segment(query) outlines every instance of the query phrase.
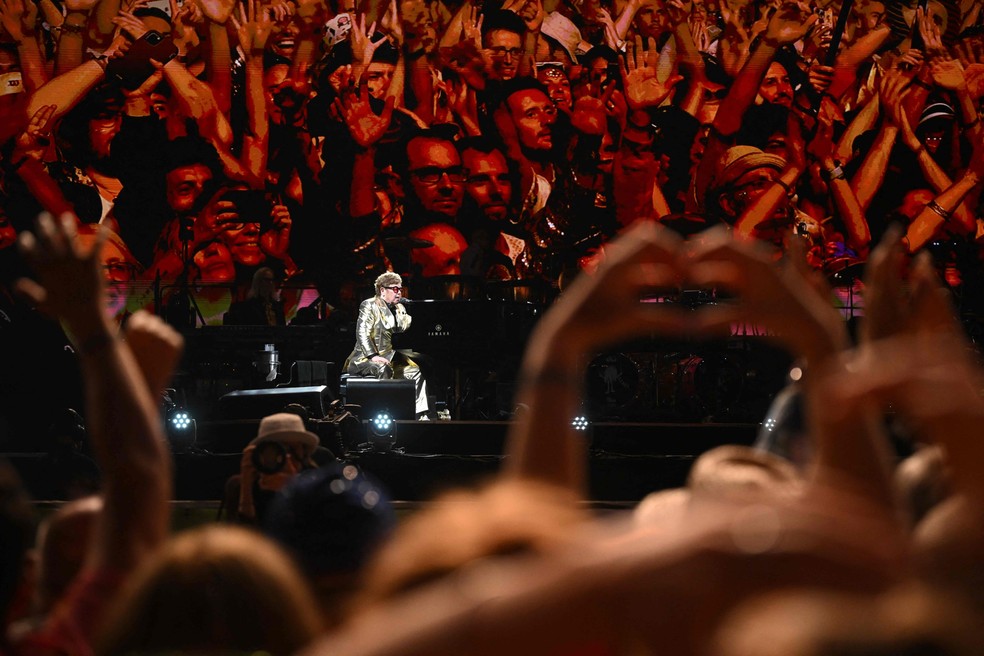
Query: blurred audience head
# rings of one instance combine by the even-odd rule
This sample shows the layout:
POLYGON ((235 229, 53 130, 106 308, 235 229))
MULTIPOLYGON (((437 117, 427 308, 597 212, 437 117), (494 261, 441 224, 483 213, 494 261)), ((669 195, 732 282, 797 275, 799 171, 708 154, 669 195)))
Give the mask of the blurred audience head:
POLYGON ((105 630, 98 653, 108 656, 138 653, 228 653, 263 651, 275 655, 296 653, 322 630, 315 601, 306 582, 287 555, 271 542, 254 532, 238 528, 214 526, 190 530, 174 538, 135 573, 117 602, 105 630))
POLYGON ((354 465, 338 463, 300 473, 280 490, 268 509, 264 525, 265 533, 280 543, 294 556, 312 585, 320 603, 322 612, 329 624, 338 624, 345 603, 355 591, 358 576, 364 564, 395 528, 396 518, 386 490, 354 465))
POLYGON ((381 603, 449 575, 467 564, 487 558, 545 554, 568 543, 572 532, 588 518, 576 505, 575 498, 569 491, 533 481, 502 480, 475 491, 461 490, 447 493, 434 499, 431 507, 410 517, 397 528, 391 541, 382 546, 367 567, 358 607, 381 603))
POLYGON ((67 503, 42 521, 37 532, 38 580, 36 594, 36 611, 43 614, 50 612, 85 564, 90 538, 97 520, 102 512, 103 502, 101 497, 92 496, 67 503))
POLYGON ((784 459, 770 453, 738 445, 726 445, 705 452, 694 463, 688 477, 687 487, 695 497, 703 497, 742 500, 759 498, 793 498, 801 494, 805 488, 805 480, 795 467, 784 459))
POLYGON ((25 553, 30 544, 34 518, 31 500, 23 488, 19 477, 8 462, 0 460, 0 534, 3 538, 0 542, 0 555, 3 559, 0 563, 0 608, 5 619, 9 616, 11 605, 17 595, 22 584, 22 573, 25 562, 25 553))

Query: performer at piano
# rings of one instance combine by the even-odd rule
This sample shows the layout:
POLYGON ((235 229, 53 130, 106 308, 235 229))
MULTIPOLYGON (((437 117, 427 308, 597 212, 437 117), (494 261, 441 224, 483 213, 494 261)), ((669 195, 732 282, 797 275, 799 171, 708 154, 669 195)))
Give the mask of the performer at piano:
POLYGON ((356 326, 356 344, 345 364, 345 370, 351 375, 384 379, 403 378, 414 380, 416 392, 416 415, 418 419, 428 419, 430 410, 425 381, 419 366, 406 356, 392 348, 392 334, 407 330, 412 320, 402 301, 402 278, 397 273, 385 272, 375 279, 375 297, 364 300, 360 305, 356 326))

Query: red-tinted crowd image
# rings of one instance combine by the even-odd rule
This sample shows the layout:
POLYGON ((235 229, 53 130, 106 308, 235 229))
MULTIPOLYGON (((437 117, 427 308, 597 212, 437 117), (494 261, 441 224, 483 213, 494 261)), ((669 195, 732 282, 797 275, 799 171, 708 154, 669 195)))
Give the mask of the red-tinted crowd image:
POLYGON ((901 225, 908 253, 928 249, 964 308, 976 309, 981 278, 979 180, 984 162, 978 107, 984 88, 984 39, 979 2, 932 0, 926 4, 865 0, 850 3, 706 0, 444 2, 161 0, 7 0, 0 8, 2 187, 0 249, 5 271, 21 273, 13 244, 40 211, 75 211, 81 239, 92 239, 97 223, 113 231, 102 256, 117 318, 151 306, 160 313, 174 293, 191 291, 203 323, 283 324, 317 300, 304 317, 324 318, 385 270, 402 273, 412 297, 441 296, 448 275, 527 289, 547 299, 582 269, 593 269, 605 256, 605 242, 640 219, 661 222, 688 236, 716 224, 730 225, 736 237, 768 242, 781 254, 791 238, 803 239, 811 266, 831 277, 855 270, 890 224, 901 225), (283 299, 274 312, 227 312, 231 305, 257 295, 283 299))
POLYGON ((981 656, 984 652, 984 368, 978 352, 984 332, 984 128, 984 2, 980 0, 0 0, 0 656, 130 656, 136 654, 367 656, 981 656))

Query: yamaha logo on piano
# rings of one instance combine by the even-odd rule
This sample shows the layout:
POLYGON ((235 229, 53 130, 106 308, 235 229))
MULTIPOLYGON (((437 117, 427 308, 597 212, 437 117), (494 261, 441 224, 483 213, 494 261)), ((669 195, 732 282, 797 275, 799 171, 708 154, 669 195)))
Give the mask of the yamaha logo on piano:
POLYGON ((435 324, 434 328, 426 333, 430 337, 447 337, 451 336, 451 330, 444 330, 443 324, 435 324))

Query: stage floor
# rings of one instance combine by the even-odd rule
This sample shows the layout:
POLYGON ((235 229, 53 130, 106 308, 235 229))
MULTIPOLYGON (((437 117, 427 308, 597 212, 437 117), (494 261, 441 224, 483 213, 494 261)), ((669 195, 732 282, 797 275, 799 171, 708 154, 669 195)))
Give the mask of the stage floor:
MULTIPOLYGON (((342 458, 356 463, 383 483, 397 502, 423 502, 442 490, 461 485, 473 485, 493 475, 502 461, 503 445, 511 422, 477 421, 420 422, 398 421, 391 437, 374 445, 366 422, 361 422, 347 438, 349 446, 343 449, 339 435, 326 426, 321 432, 323 445, 342 458)), ((589 499, 598 502, 635 502, 651 491, 683 485, 693 460, 701 453, 722 444, 752 444, 759 427, 755 424, 717 423, 700 424, 607 422, 590 425, 584 435, 589 442, 589 499)), ((256 433, 257 422, 247 420, 200 425, 196 447, 175 451, 175 501, 219 501, 227 479, 238 472, 242 450, 256 433)), ((37 453, 14 453, 5 455, 19 472, 36 500, 54 500, 51 490, 59 483, 50 479, 58 469, 51 466, 51 456, 37 453)))

